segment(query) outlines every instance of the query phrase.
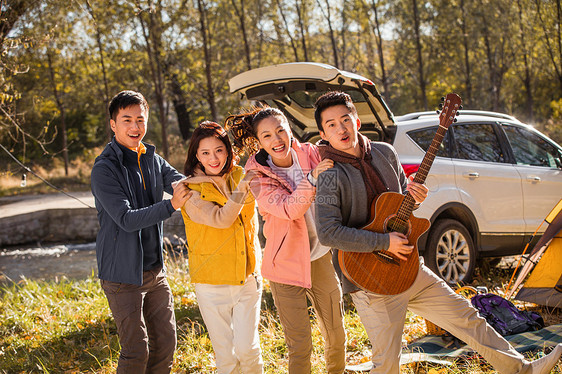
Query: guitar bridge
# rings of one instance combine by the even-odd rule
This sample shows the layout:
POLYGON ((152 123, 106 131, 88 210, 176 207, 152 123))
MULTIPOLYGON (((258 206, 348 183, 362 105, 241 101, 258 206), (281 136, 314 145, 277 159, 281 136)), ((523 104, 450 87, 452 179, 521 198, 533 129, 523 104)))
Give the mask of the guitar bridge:
POLYGON ((381 251, 375 251, 373 252, 379 260, 385 263, 399 266, 400 265, 398 261, 392 256, 381 251))

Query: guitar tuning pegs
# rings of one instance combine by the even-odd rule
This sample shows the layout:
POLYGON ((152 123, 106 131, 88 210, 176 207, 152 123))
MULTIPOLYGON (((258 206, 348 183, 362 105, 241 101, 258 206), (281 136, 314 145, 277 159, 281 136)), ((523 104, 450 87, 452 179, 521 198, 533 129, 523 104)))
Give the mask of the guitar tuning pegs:
POLYGON ((459 108, 459 110, 462 110, 463 109, 463 105, 460 105, 459 108))
POLYGON ((441 97, 441 101, 444 102, 445 98, 446 97, 441 97))
POLYGON ((455 123, 457 122, 457 118, 455 117, 453 120, 454 124, 455 123))
POLYGON ((440 112, 441 114, 440 110, 436 110, 436 112, 439 116, 440 112))
POLYGON ((441 103, 438 105, 439 109, 442 109, 443 107, 443 103, 441 103))

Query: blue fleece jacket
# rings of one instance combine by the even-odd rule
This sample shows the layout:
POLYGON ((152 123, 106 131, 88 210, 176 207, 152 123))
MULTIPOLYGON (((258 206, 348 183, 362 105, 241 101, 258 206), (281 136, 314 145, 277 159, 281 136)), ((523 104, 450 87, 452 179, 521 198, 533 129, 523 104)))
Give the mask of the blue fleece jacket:
POLYGON ((101 155, 96 158, 91 175, 91 186, 95 201, 100 228, 96 242, 96 251, 98 267, 98 278, 115 282, 142 285, 143 261, 143 244, 141 240, 142 229, 157 225, 159 236, 159 248, 158 255, 161 263, 163 263, 162 257, 163 221, 171 216, 174 210, 169 200, 163 200, 163 192, 173 193, 171 183, 184 177, 178 172, 161 157, 155 153, 155 146, 145 144, 147 149, 145 156, 149 166, 148 175, 144 177, 150 180, 151 194, 154 198, 154 204, 144 208, 137 206, 133 187, 123 162, 123 154, 114 138, 105 148, 101 155))

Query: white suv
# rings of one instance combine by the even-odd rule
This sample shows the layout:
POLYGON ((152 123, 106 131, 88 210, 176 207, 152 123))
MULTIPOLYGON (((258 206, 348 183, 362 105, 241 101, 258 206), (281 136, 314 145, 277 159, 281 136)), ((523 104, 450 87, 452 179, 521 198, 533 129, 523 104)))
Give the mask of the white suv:
MULTIPOLYGON (((520 253, 542 221, 562 196, 562 148, 542 134, 512 117, 498 113, 465 110, 457 117, 458 121, 450 127, 441 145, 426 181, 430 191, 429 196, 415 213, 416 216, 428 218, 433 223, 428 233, 420 238, 419 247, 425 249, 423 254, 427 264, 449 283, 469 280, 478 257, 496 257, 520 253)), ((411 113, 396 118, 398 130, 393 144, 407 173, 415 172, 436 132, 438 120, 436 113, 411 113)))
MULTIPOLYGON (((431 229, 419 239, 418 247, 427 265, 450 284, 470 281, 478 257, 497 257, 521 253, 526 244, 547 214, 562 196, 562 148, 542 134, 512 117, 498 113, 464 110, 446 134, 426 181, 431 193, 414 215, 431 220, 431 229)), ((231 92, 240 92, 244 98, 277 107, 286 113, 296 136, 301 140, 313 142, 319 138, 313 115, 313 104, 316 98, 328 90, 340 90, 350 93, 356 104, 363 125, 362 132, 373 140, 386 141, 394 145, 407 174, 415 173, 435 133, 439 122, 436 113, 425 112, 408 114, 394 118, 373 83, 366 78, 322 64, 308 63, 290 63, 251 70, 230 79, 231 92)))

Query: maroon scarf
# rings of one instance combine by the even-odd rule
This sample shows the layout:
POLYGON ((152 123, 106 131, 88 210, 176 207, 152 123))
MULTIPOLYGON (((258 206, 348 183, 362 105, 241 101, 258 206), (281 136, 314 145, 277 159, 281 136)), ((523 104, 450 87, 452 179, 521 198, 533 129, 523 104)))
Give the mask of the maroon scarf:
POLYGON ((382 193, 387 191, 387 189, 375 168, 371 164, 372 160, 370 140, 362 134, 358 133, 358 140, 361 151, 361 156, 357 157, 336 149, 329 144, 323 144, 318 147, 322 159, 330 159, 335 162, 346 163, 350 164, 360 170, 366 189, 369 206, 371 206, 373 201, 382 193))

